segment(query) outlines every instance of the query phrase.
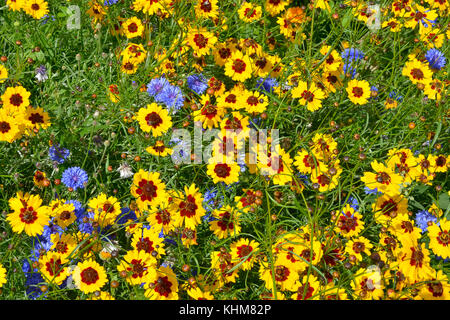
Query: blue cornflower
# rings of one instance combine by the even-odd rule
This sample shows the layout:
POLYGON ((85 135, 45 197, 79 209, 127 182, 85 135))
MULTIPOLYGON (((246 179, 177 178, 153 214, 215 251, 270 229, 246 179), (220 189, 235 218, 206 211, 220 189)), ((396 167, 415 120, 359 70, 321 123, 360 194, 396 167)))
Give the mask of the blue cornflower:
POLYGON ((49 149, 49 155, 51 160, 54 161, 55 161, 61 164, 64 163, 64 162, 70 154, 70 151, 67 149, 60 147, 59 144, 54 144, 56 145, 52 145, 49 149))
POLYGON ((173 152, 171 156, 172 160, 175 164, 188 163, 190 163, 191 159, 190 156, 191 144, 190 140, 182 140, 178 138, 173 138, 170 142, 169 144, 172 145, 173 152))
POLYGON ((120 0, 105 0, 104 2, 104 6, 107 6, 115 4, 120 0))
POLYGON ((341 57, 348 62, 352 62, 357 61, 364 58, 364 54, 361 50, 354 48, 347 48, 341 53, 341 57))
POLYGON ((354 79, 356 75, 357 72, 355 68, 349 63, 345 63, 343 67, 343 70, 344 74, 350 74, 352 79, 354 79))
POLYGON ((166 78, 162 77, 160 78, 155 78, 150 81, 147 86, 147 93, 157 101, 160 102, 158 98, 159 95, 165 87, 170 86, 169 82, 166 78))
POLYGON ((350 196, 348 199, 348 201, 346 203, 350 204, 350 208, 351 207, 356 211, 358 211, 359 207, 359 203, 357 199, 353 197, 350 196))
POLYGON ((419 227, 422 231, 422 233, 426 232, 428 227, 428 222, 437 222, 437 218, 428 211, 426 210, 421 210, 423 211, 419 211, 416 215, 415 222, 419 227))
POLYGON ((199 95, 203 94, 207 89, 208 87, 207 79, 201 74, 195 74, 187 77, 187 84, 190 89, 199 95))
POLYGON ((127 223, 130 220, 137 220, 137 217, 134 211, 129 208, 125 208, 127 207, 121 209, 121 214, 117 217, 116 222, 119 226, 120 225, 127 223))
POLYGON ((34 247, 31 252, 30 259, 32 261, 38 261, 41 256, 41 252, 48 252, 52 246, 52 243, 49 238, 48 241, 36 241, 36 243, 34 247))
POLYGON ((365 186, 364 189, 364 191, 365 193, 370 195, 371 194, 380 195, 383 193, 379 191, 378 190, 377 188, 371 189, 365 186))
POLYGON ((72 167, 67 169, 63 172, 61 181, 69 188, 72 188, 74 191, 79 188, 84 188, 87 183, 88 179, 88 175, 87 174, 84 170, 79 167, 72 167))
POLYGON ((443 68, 446 64, 446 59, 443 53, 437 49, 433 48, 429 49, 425 55, 426 60, 428 61, 429 65, 431 68, 439 70, 443 68))
POLYGON ((275 78, 269 77, 265 78, 259 78, 257 81, 256 89, 261 92, 265 91, 266 92, 273 92, 274 88, 278 86, 279 85, 278 81, 275 78))
POLYGON ((173 115, 174 114, 184 105, 184 98, 183 94, 181 90, 178 86, 169 85, 169 86, 164 87, 160 94, 158 95, 158 99, 160 99, 160 102, 164 103, 169 110, 172 110, 173 115))
POLYGON ((75 208, 75 214, 77 218, 77 221, 81 222, 82 218, 83 220, 85 210, 82 206, 82 204, 77 200, 70 200, 65 202, 67 203, 65 204, 73 204, 75 208))
POLYGON ((38 272, 37 268, 33 269, 28 260, 23 260, 22 270, 26 278, 25 284, 26 288, 26 293, 28 297, 34 300, 35 299, 39 298, 42 294, 42 292, 40 288, 40 283, 44 283, 44 280, 40 273, 38 272))
POLYGON ((392 91, 389 93, 389 97, 392 99, 394 99, 400 102, 404 101, 403 100, 403 96, 394 91, 392 91))

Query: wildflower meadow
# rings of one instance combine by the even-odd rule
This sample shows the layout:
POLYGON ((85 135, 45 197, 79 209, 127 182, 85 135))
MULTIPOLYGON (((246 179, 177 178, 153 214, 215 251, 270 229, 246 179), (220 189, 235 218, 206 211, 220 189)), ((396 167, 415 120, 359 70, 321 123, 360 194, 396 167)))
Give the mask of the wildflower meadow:
POLYGON ((449 76, 450 2, 446 0, 334 0, 0 0, 0 300, 450 300, 450 195, 448 179, 449 160, 449 76))

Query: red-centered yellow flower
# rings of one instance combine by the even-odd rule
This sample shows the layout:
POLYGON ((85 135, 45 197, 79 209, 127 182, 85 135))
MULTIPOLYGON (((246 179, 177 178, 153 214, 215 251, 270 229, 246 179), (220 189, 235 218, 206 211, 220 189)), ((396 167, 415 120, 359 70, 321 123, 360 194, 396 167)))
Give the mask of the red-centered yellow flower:
POLYGON ((113 84, 109 86, 108 91, 108 95, 110 100, 114 103, 118 102, 120 99, 119 95, 120 93, 118 89, 118 86, 114 84, 113 84))
POLYGON ((0 264, 0 289, 7 281, 7 272, 5 268, 4 268, 2 264, 0 264))
POLYGON ((442 270, 438 270, 434 275, 429 277, 426 281, 421 287, 416 299, 431 300, 450 300, 450 285, 449 281, 448 276, 443 273, 442 270))
POLYGON ((271 72, 274 68, 275 58, 263 52, 258 56, 258 55, 253 58, 252 57, 253 65, 253 72, 255 76, 259 77, 264 78, 268 77, 271 72))
POLYGON ((215 63, 219 66, 224 66, 229 59, 231 58, 232 54, 236 49, 235 45, 234 44, 229 42, 224 42, 226 43, 220 43, 216 44, 213 50, 214 59, 215 63))
POLYGON ((74 236, 78 244, 75 250, 74 254, 85 259, 93 258, 96 253, 97 255, 102 248, 101 243, 90 234, 79 231, 74 236))
POLYGON ((434 180, 435 174, 435 169, 433 166, 434 162, 435 163, 434 159, 434 155, 430 154, 429 155, 425 157, 423 154, 419 154, 416 160, 418 164, 416 168, 418 172, 416 176, 416 181, 421 182, 425 184, 431 185, 431 180, 434 180))
POLYGON ((73 279, 77 288, 81 291, 86 294, 98 291, 106 284, 107 280, 107 275, 105 269, 99 263, 92 259, 90 259, 78 263, 74 270, 72 274, 73 279))
POLYGON ((340 68, 342 63, 342 59, 338 52, 327 45, 323 45, 320 50, 320 53, 324 56, 328 55, 321 65, 323 68, 325 72, 329 72, 336 71, 340 68))
POLYGON ((438 154, 440 155, 436 155, 433 159, 431 165, 435 170, 435 172, 447 172, 449 166, 450 160, 450 155, 438 154))
POLYGON ((225 64, 225 74, 233 80, 236 81, 243 82, 248 79, 252 77, 252 63, 249 56, 245 55, 240 51, 235 50, 225 64))
POLYGON ((106 194, 102 193, 95 198, 94 198, 89 201, 88 205, 94 213, 94 221, 98 223, 101 228, 110 225, 114 224, 115 220, 121 213, 121 208, 120 203, 118 199, 112 196, 108 197, 106 194))
POLYGON ((131 187, 131 194, 136 198, 137 198, 136 202, 140 210, 144 211, 148 209, 148 206, 156 207, 158 205, 164 203, 167 199, 167 193, 165 189, 166 187, 164 183, 160 179, 160 172, 150 172, 140 169, 133 177, 133 183, 131 187))
POLYGON ((445 218, 441 218, 439 221, 439 225, 435 223, 428 227, 428 235, 430 239, 429 248, 437 255, 445 259, 450 258, 450 222, 445 218))
POLYGON ((414 221, 409 219, 409 215, 405 213, 399 215, 394 219, 392 220, 390 225, 387 230, 391 232, 391 234, 395 236, 402 242, 405 237, 409 238, 418 239, 421 237, 421 229, 414 225, 414 221))
POLYGON ((359 237, 351 239, 347 242, 345 248, 345 252, 350 256, 354 256, 356 259, 355 263, 356 262, 361 262, 363 258, 362 253, 363 253, 368 256, 370 256, 370 250, 373 246, 370 242, 370 240, 364 237, 360 236, 359 237))
POLYGON ((355 104, 363 105, 367 103, 371 95, 370 86, 369 82, 365 80, 359 80, 353 79, 349 81, 349 82, 346 89, 349 99, 355 104))
POLYGON ((197 29, 189 29, 187 36, 187 41, 188 45, 192 48, 195 54, 199 57, 209 54, 211 50, 215 45, 217 41, 217 37, 213 33, 209 32, 206 28, 201 28, 197 29))
POLYGON ((360 213, 350 206, 350 204, 346 204, 342 211, 337 218, 336 225, 338 230, 344 237, 349 238, 356 236, 363 230, 364 226, 364 222, 360 213))
POLYGON ((145 284, 144 288, 146 289, 145 293, 145 297, 151 300, 178 300, 178 282, 175 273, 168 267, 161 267, 157 269, 152 267, 149 274, 148 283, 145 284))
POLYGON ((253 240, 246 238, 242 238, 237 241, 230 244, 232 260, 230 260, 238 265, 240 264, 240 268, 244 270, 250 270, 253 266, 256 260, 255 256, 258 251, 259 243, 253 240))
POLYGON ((120 56, 122 56, 124 61, 131 62, 132 64, 137 65, 141 63, 145 60, 147 56, 147 52, 142 44, 129 43, 125 49, 120 53, 120 56))
POLYGON ((54 218, 53 222, 59 226, 64 229, 74 222, 76 220, 75 209, 74 205, 70 203, 66 203, 68 204, 63 204, 59 206, 53 210, 51 210, 50 215, 54 217, 54 218))
POLYGON ((444 11, 450 7, 450 3, 446 0, 426 0, 432 9, 437 8, 438 10, 443 12, 444 11))
POLYGON ((205 210, 202 205, 203 197, 199 190, 195 185, 196 184, 191 184, 189 187, 185 186, 184 189, 184 195, 179 194, 173 196, 173 205, 170 207, 173 214, 174 224, 177 227, 181 227, 183 226, 195 230, 197 226, 201 223, 201 217, 205 214, 205 210))
POLYGON ((297 152, 297 154, 294 158, 294 164, 299 171, 301 173, 306 174, 310 174, 313 172, 318 172, 325 171, 321 169, 323 168, 321 167, 325 167, 325 164, 314 156, 310 154, 307 150, 303 149, 302 149, 297 152))
POLYGON ((333 71, 329 72, 326 72, 322 74, 321 80, 320 82, 325 88, 324 90, 326 94, 329 94, 330 92, 334 93, 338 90, 337 89, 342 87, 343 83, 342 84, 341 73, 340 71, 333 71))
MULTIPOLYGON (((163 230, 164 234, 168 234, 168 232, 175 229, 174 223, 174 219, 173 215, 169 209, 167 208, 170 206, 165 206, 163 207, 159 207, 158 209, 154 209, 150 210, 150 212, 147 218, 147 220, 151 226, 158 230, 163 230)), ((171 199, 169 198, 168 202, 171 202, 171 199)))
POLYGON ((68 276, 66 263, 67 264, 68 262, 67 258, 62 254, 55 252, 49 251, 44 255, 39 258, 39 268, 40 272, 45 280, 49 283, 60 285, 68 276))
POLYGON ((21 11, 19 10, 23 9, 23 4, 24 6, 23 0, 7 0, 6 3, 7 7, 8 5, 9 10, 16 11, 21 11))
POLYGON ((8 87, 4 93, 1 97, 3 104, 3 108, 10 108, 14 110, 18 110, 25 111, 25 108, 30 104, 29 100, 30 94, 24 87, 20 86, 14 87, 8 87))
MULTIPOLYGON (((441 29, 437 28, 425 28, 421 30, 420 29, 419 35, 420 33, 420 40, 430 48, 440 48, 444 45, 445 36, 441 29)), ((447 31, 447 35, 448 33, 450 29, 448 29, 447 31)), ((446 38, 449 39, 449 37, 446 38)))
POLYGON ((255 57, 261 57, 265 56, 264 52, 263 51, 263 47, 256 42, 253 38, 240 38, 238 41, 238 46, 243 54, 248 56, 252 59, 255 57))
POLYGON ((244 2, 238 10, 238 14, 240 19, 247 23, 250 23, 256 21, 260 19, 262 15, 262 9, 260 6, 253 4, 249 2, 244 2))
POLYGON ((426 84, 425 83, 424 93, 428 98, 433 100, 440 101, 442 98, 442 94, 444 94, 446 89, 446 83, 437 79, 433 79, 432 81, 426 84))
POLYGON ((179 229, 180 234, 181 236, 182 245, 188 248, 192 245, 198 245, 197 240, 197 233, 195 229, 188 228, 184 227, 180 228, 179 229))
POLYGON ((259 271, 259 275, 260 279, 264 281, 266 289, 273 291, 274 289, 274 278, 275 280, 275 284, 282 291, 294 291, 296 281, 299 279, 299 275, 297 271, 285 265, 280 262, 276 261, 273 266, 273 272, 270 265, 265 265, 261 263, 259 271))
POLYGON ((268 151, 266 156, 262 153, 258 153, 258 161, 257 166, 260 170, 261 174, 272 178, 272 182, 276 185, 285 185, 291 182, 293 173, 292 164, 293 161, 287 153, 277 144, 273 153, 271 149, 268 151))
POLYGON ((412 283, 425 280, 433 275, 434 271, 430 265, 430 259, 429 252, 424 246, 424 244, 420 243, 415 239, 409 239, 405 237, 402 240, 402 247, 397 258, 398 260, 398 268, 404 275, 409 282, 412 283))
POLYGON ((402 214, 406 214, 408 211, 408 202, 406 198, 400 194, 396 195, 390 195, 384 194, 376 198, 376 201, 372 205, 372 210, 374 214, 374 218, 376 222, 386 227, 391 224, 392 220, 402 214))
POLYGON ((46 129, 51 125, 50 120, 48 113, 43 110, 42 108, 38 107, 34 108, 30 106, 29 105, 26 109, 25 117, 24 118, 26 127, 36 132, 40 129, 46 129))
POLYGON ((219 159, 222 161, 217 161, 217 156, 215 157, 211 157, 208 162, 207 169, 207 175, 211 177, 214 183, 222 182, 228 185, 239 181, 240 167, 232 158, 231 161, 228 157, 224 156, 223 159, 219 159))
POLYGON ((145 132, 151 132, 154 137, 160 136, 167 132, 172 126, 172 119, 167 109, 157 105, 156 103, 151 103, 145 108, 140 108, 137 114, 137 119, 141 128, 145 132))
POLYGON ((362 176, 360 181, 363 181, 368 188, 373 189, 377 188, 377 190, 385 194, 390 195, 395 195, 400 194, 400 186, 403 182, 403 178, 392 170, 376 160, 370 163, 372 168, 376 173, 368 172, 364 172, 363 178, 362 176))
POLYGON ((213 94, 216 98, 224 93, 226 88, 223 82, 220 80, 214 77, 211 77, 208 81, 208 89, 213 90, 213 94))
POLYGON ((339 178, 343 170, 339 165, 339 160, 336 160, 334 164, 330 163, 327 167, 321 167, 321 171, 315 171, 317 170, 312 171, 310 177, 313 184, 319 192, 326 192, 335 189, 339 183, 339 178), (323 171, 327 168, 328 167, 327 171, 323 171))
POLYGON ((151 254, 146 252, 142 250, 129 250, 123 257, 120 264, 116 267, 119 272, 125 272, 126 274, 125 280, 132 285, 140 285, 147 282, 149 274, 153 268, 156 268, 157 261, 151 254))
POLYGON ((89 8, 86 12, 92 19, 93 17, 93 23, 97 23, 97 22, 102 20, 104 17, 106 13, 107 9, 107 6, 106 8, 95 0, 93 0, 89 2, 89 8))
POLYGON ((198 0, 196 5, 195 8, 195 14, 197 18, 215 19, 218 18, 219 10, 218 3, 217 5, 218 0, 198 0))
POLYGON ((129 39, 143 36, 145 28, 140 19, 136 17, 131 17, 133 18, 128 19, 122 24, 122 28, 124 32, 126 37, 129 39))
POLYGON ((290 0, 266 0, 265 3, 265 8, 267 11, 271 16, 275 16, 284 11, 285 7, 289 4, 290 0))
POLYGON ((241 100, 237 103, 242 106, 243 106, 248 113, 255 113, 259 114, 264 112, 269 104, 268 97, 261 93, 257 91, 251 91, 245 90, 243 94, 237 99, 241 100))
POLYGON ((48 7, 48 3, 43 0, 26 0, 28 1, 23 1, 23 5, 22 7, 26 13, 30 15, 35 19, 40 19, 45 16, 49 12, 48 7))
POLYGON ((238 268, 235 269, 236 263, 231 262, 232 258, 230 253, 226 251, 213 251, 211 254, 211 269, 215 270, 214 274, 218 281, 218 286, 221 287, 227 283, 234 283, 238 275, 238 268))
POLYGON ((248 130, 249 124, 249 117, 242 115, 239 111, 235 111, 230 113, 229 112, 228 116, 223 119, 220 126, 221 128, 221 134, 226 135, 227 130, 230 130, 229 133, 236 134, 241 132, 239 130, 245 131, 244 132, 248 130))
POLYGON ((4 66, 0 64, 0 84, 5 82, 7 80, 8 76, 8 71, 4 66))
POLYGON ((173 150, 165 146, 164 142, 160 140, 156 141, 155 145, 147 147, 146 150, 146 151, 152 155, 157 156, 164 157, 173 153, 173 150))
POLYGON ((417 159, 413 156, 411 151, 405 151, 405 149, 400 149, 396 154, 392 154, 390 149, 390 154, 392 157, 388 160, 387 165, 395 172, 399 173, 403 177, 405 186, 409 185, 413 181, 417 178, 421 171, 418 168, 418 164, 417 159))
POLYGON ((43 171, 36 170, 35 175, 34 173, 33 179, 34 185, 41 188, 45 186, 46 186, 46 181, 47 181, 45 172, 41 172, 43 171))
POLYGON ((382 299, 384 295, 382 280, 382 275, 379 269, 372 268, 362 269, 362 268, 355 272, 355 277, 353 281, 351 281, 351 286, 353 290, 353 295, 355 299, 368 300, 382 299))
POLYGON ((328 134, 316 133, 312 140, 310 148, 315 158, 324 162, 328 163, 333 156, 333 152, 337 149, 337 143, 332 136, 328 134))
POLYGON ((153 15, 159 11, 163 12, 165 7, 169 4, 169 0, 134 0, 133 5, 133 10, 139 12, 137 11, 141 11, 145 14, 153 15))
POLYGON ((230 237, 235 236, 239 234, 241 229, 240 222, 240 215, 243 213, 236 207, 231 207, 229 204, 219 209, 215 209, 212 213, 212 216, 216 219, 210 222, 210 230, 220 239, 224 239, 230 237))
POLYGON ((414 58, 406 62, 401 74, 408 77, 413 84, 421 84, 425 85, 432 81, 432 72, 428 65, 414 58))
POLYGON ((419 24, 419 29, 427 29, 431 28, 431 21, 438 19, 438 14, 434 11, 424 7, 414 3, 414 4, 407 13, 404 17, 407 18, 406 22, 404 23, 405 27, 413 29, 419 24))
POLYGON ((301 271, 305 270, 305 264, 301 256, 300 252, 304 248, 299 244, 305 242, 303 234, 297 233, 286 233, 275 243, 274 250, 277 256, 277 261, 283 265, 287 266, 290 270, 301 271))
POLYGON ((17 233, 25 232, 28 236, 34 236, 42 234, 44 227, 49 224, 49 217, 48 213, 49 209, 47 206, 42 206, 42 199, 37 195, 23 194, 19 192, 14 198, 9 199, 9 205, 12 212, 8 214, 6 219, 11 226, 13 231, 17 233))
POLYGON ((398 32, 402 30, 403 25, 399 20, 394 17, 392 18, 387 20, 382 23, 382 28, 390 28, 388 29, 392 32, 398 32))
POLYGON ((291 92, 293 98, 298 98, 301 105, 306 105, 307 109, 312 112, 317 110, 322 107, 322 100, 326 97, 323 91, 313 83, 309 84, 304 81, 299 81, 297 86, 292 89, 291 92))
POLYGON ((143 251, 147 253, 152 255, 154 258, 158 259, 165 254, 164 243, 164 238, 159 238, 160 231, 153 228, 149 229, 143 228, 138 228, 133 234, 131 242, 131 246, 138 251, 143 251))
POLYGON ((72 254, 77 245, 78 244, 76 240, 71 234, 64 233, 60 234, 58 233, 54 233, 52 234, 51 235, 51 241, 52 245, 50 249, 51 250, 64 256, 65 257, 67 257, 72 254))
POLYGON ((300 270, 304 270, 308 269, 312 265, 317 265, 321 260, 323 256, 322 243, 314 237, 311 239, 302 239, 298 244, 297 248, 298 256, 300 260, 300 270))
POLYGON ((298 300, 319 300, 320 296, 319 289, 321 285, 319 281, 316 276, 312 275, 304 275, 301 281, 297 280, 291 290, 294 291, 293 299, 298 300))
POLYGON ((194 121, 196 122, 198 121, 202 123, 202 127, 206 129, 206 128, 210 129, 219 127, 219 123, 222 119, 225 113, 225 109, 217 104, 214 97, 207 94, 201 96, 201 103, 202 107, 200 109, 193 112, 194 121))
POLYGON ((125 73, 130 75, 136 73, 138 66, 138 64, 129 60, 125 60, 125 58, 121 66, 121 72, 125 73))

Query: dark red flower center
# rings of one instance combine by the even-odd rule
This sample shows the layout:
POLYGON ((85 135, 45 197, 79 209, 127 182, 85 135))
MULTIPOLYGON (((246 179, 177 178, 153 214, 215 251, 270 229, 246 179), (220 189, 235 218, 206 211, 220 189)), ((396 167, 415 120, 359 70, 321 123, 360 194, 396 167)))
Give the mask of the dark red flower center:
POLYGON ((98 271, 91 267, 87 267, 89 268, 83 270, 81 273, 81 281, 89 285, 96 283, 99 279, 99 276, 98 271))

